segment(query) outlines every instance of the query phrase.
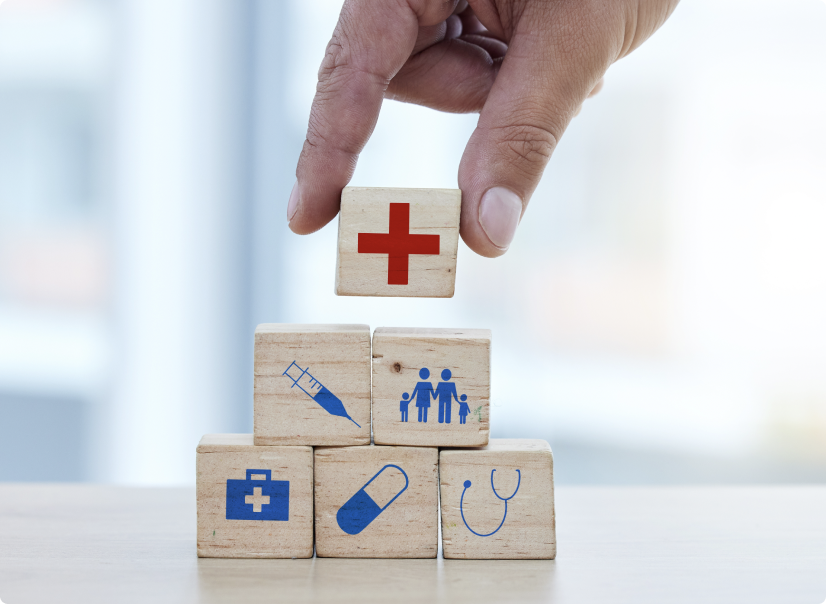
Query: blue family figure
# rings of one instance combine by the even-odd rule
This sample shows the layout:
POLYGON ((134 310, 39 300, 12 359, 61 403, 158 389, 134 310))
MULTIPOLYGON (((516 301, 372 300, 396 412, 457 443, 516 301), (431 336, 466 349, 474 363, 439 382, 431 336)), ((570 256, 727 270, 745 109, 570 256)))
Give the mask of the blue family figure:
MULTIPOLYGON (((431 397, 436 398, 431 382, 422 381, 417 383, 411 395, 411 400, 415 397, 418 410, 418 422, 427 422, 427 417, 428 409, 432 403, 430 403, 431 397)), ((430 373, 427 368, 422 368, 419 372, 420 379, 425 380, 429 379, 430 373)))
POLYGON ((401 421, 403 422, 408 422, 408 407, 410 402, 408 393, 403 393, 402 398, 404 399, 400 401, 401 421))
POLYGON ((466 419, 470 412, 470 408, 466 401, 467 399, 467 394, 462 394, 460 398, 459 408, 458 412, 460 420, 460 424, 466 424, 466 419))
POLYGON ((452 401, 455 397, 457 403, 459 403, 458 396, 455 383, 449 381, 452 376, 450 369, 444 369, 441 374, 442 380, 438 385, 434 394, 434 398, 439 398, 439 412, 438 419, 439 423, 451 423, 451 415, 452 401))

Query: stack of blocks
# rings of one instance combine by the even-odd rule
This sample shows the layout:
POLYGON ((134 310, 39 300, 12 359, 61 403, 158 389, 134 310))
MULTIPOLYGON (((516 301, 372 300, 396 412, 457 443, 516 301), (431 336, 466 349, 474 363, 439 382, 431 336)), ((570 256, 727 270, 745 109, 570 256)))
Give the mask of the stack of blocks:
MULTIPOLYGON (((372 338, 368 325, 308 325, 264 324, 256 328, 254 350, 254 434, 204 435, 197 449, 198 556, 244 558, 300 558, 319 557, 385 558, 435 558, 438 550, 439 508, 444 558, 511 559, 553 559, 556 551, 552 453, 547 441, 522 439, 489 439, 491 331, 476 329, 375 328, 372 338)), ((460 196, 456 190, 345 189, 340 217, 337 294, 451 296, 454 284, 460 196), (427 236, 423 250, 397 241, 411 233, 427 236)))

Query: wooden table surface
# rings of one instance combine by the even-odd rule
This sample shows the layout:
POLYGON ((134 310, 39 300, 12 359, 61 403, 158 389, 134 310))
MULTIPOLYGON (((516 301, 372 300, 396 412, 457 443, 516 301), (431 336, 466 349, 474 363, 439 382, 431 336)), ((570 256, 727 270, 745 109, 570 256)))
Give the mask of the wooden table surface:
POLYGON ((0 598, 5 604, 127 602, 154 604, 165 602, 354 602, 364 603, 415 602, 485 603, 489 602, 620 603, 742 603, 822 604, 826 598, 826 487, 669 487, 665 488, 559 487, 557 491, 558 557, 555 561, 363 560, 329 559, 293 560, 241 560, 197 559, 195 552, 195 506, 193 489, 144 489, 81 485, 0 485, 0 598))

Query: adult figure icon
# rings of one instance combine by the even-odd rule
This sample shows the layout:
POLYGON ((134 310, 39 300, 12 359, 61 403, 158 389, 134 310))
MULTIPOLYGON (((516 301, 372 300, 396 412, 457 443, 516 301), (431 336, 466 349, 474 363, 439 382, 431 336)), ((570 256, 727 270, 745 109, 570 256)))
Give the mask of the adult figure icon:
POLYGON ((433 396, 439 399, 439 410, 438 419, 439 423, 451 423, 451 416, 452 400, 455 398, 458 405, 459 401, 455 383, 449 381, 453 375, 449 369, 444 369, 441 374, 442 380, 438 385, 433 396))
MULTIPOLYGON (((433 386, 430 382, 420 381, 416 385, 411 395, 411 401, 415 398, 418 411, 418 421, 427 423, 427 413, 430 406, 431 397, 435 398, 436 396, 433 390, 433 386)), ((428 380, 430 373, 426 367, 419 370, 419 376, 421 380, 428 380)))

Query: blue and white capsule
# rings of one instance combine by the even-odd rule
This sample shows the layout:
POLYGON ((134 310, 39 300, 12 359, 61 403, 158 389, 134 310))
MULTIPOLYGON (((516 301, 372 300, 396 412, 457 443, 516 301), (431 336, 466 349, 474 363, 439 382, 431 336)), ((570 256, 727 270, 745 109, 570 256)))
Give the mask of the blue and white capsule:
POLYGON ((337 513, 337 521, 340 528, 346 533, 354 536, 362 531, 386 509, 408 488, 409 482, 408 476, 402 468, 393 464, 388 464, 383 467, 344 504, 340 507, 337 513), (394 468, 400 471, 405 479, 405 486, 381 508, 366 491, 367 487, 389 468, 394 468))

